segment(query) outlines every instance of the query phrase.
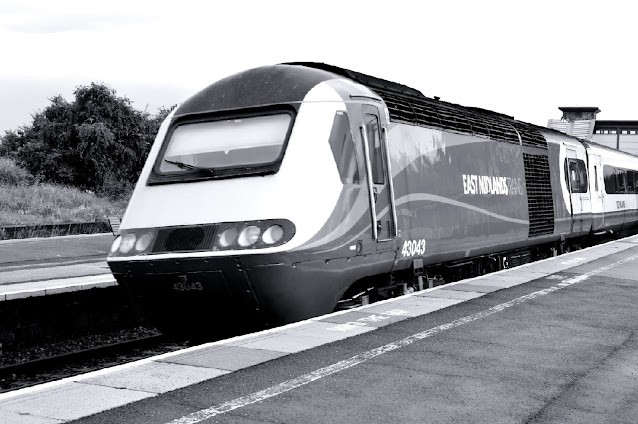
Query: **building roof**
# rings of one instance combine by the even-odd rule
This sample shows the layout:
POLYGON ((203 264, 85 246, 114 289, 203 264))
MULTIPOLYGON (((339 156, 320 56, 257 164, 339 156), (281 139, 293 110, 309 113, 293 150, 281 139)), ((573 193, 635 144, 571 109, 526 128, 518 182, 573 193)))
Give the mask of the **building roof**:
POLYGON ((617 128, 624 129, 631 129, 633 130, 638 129, 638 120, 595 120, 595 129, 619 129, 617 128))
POLYGON ((559 107, 559 109, 563 112, 591 112, 598 113, 602 111, 597 107, 559 107))

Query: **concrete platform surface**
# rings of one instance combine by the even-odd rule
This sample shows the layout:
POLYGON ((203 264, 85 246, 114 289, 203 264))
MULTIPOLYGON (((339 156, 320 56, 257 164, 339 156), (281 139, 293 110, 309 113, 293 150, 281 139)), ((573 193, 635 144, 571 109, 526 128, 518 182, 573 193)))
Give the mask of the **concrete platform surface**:
POLYGON ((106 261, 106 255, 114 238, 112 234, 94 234, 90 235, 82 235, 0 241, 0 301, 42 296, 116 285, 106 261))
POLYGON ((270 330, 195 347, 43 385, 0 395, 0 417, 27 423, 65 422, 75 419, 88 423, 134 422, 139 423, 262 422, 634 422, 638 414, 638 339, 635 335, 638 328, 638 239, 634 237, 508 270, 423 291, 349 311, 341 312, 270 330))
POLYGON ((35 265, 52 261, 57 261, 99 258, 105 258, 115 237, 110 233, 80 235, 8 240, 0 240, 0 270, 8 266, 35 265))

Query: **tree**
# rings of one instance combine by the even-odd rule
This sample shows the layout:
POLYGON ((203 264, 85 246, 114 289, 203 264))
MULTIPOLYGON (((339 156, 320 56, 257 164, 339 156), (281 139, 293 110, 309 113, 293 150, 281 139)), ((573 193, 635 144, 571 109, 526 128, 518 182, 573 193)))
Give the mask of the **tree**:
POLYGON ((74 101, 68 102, 60 95, 51 98, 51 104, 43 110, 35 114, 31 125, 22 127, 15 131, 8 131, 2 139, 2 153, 13 157, 20 164, 37 176, 39 180, 75 186, 111 196, 116 196, 130 190, 137 179, 159 126, 163 120, 173 108, 161 108, 156 115, 134 109, 129 99, 117 96, 116 91, 104 84, 92 83, 90 86, 78 86, 74 92, 74 101))

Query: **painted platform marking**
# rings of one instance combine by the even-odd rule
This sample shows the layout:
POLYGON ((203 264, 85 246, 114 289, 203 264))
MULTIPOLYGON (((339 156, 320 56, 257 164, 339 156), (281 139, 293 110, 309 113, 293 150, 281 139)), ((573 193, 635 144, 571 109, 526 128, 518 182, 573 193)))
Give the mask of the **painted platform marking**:
POLYGON ((580 257, 577 257, 561 262, 561 264, 566 265, 576 265, 587 260, 586 258, 580 257))
POLYGON ((356 327, 366 326, 368 322, 378 322, 390 319, 391 316, 399 316, 406 315, 408 312, 404 310, 398 309, 383 312, 378 315, 372 315, 348 322, 331 327, 326 330, 346 332, 356 327))
POLYGON ((268 388, 212 407, 200 410, 191 414, 176 419, 166 424, 195 424, 211 418, 267 399, 352 367, 381 355, 409 345, 417 341, 425 339, 447 330, 452 329, 488 316, 529 300, 554 292, 586 280, 590 277, 636 259, 638 255, 634 255, 614 263, 570 279, 566 279, 557 285, 512 300, 495 306, 486 310, 473 314, 407 337, 398 341, 382 346, 347 359, 268 388))

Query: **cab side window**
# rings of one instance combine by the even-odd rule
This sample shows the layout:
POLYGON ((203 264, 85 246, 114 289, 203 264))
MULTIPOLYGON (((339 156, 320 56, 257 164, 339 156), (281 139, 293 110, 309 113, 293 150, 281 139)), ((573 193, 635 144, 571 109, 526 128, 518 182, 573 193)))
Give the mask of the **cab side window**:
POLYGON ((329 142, 341 179, 344 184, 352 183, 356 184, 360 183, 355 146, 351 130, 350 123, 347 113, 340 111, 335 114, 332 130, 330 135, 329 142))

